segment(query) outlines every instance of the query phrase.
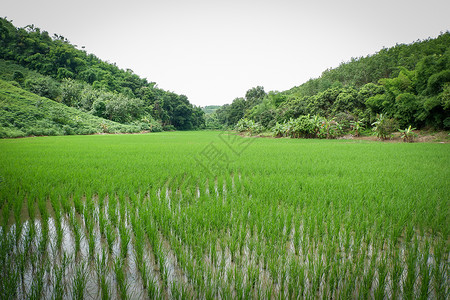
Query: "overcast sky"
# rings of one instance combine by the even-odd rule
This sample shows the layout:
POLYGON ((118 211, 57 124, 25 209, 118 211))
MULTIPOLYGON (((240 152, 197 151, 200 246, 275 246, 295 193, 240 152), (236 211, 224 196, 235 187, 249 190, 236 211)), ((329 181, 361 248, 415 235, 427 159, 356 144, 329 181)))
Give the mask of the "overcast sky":
POLYGON ((266 92, 272 90, 282 91, 299 85, 311 78, 316 78, 327 68, 334 67, 355 57, 373 54, 382 48, 436 36, 450 29, 450 0, 379 0, 375 1, 355 0, 313 0, 309 1, 279 0, 230 0, 226 1, 206 0, 130 0, 126 1, 92 0, 69 1, 65 0, 1 0, 1 16, 13 21, 14 26, 21 27, 32 24, 50 33, 63 35, 73 44, 86 47, 86 51, 104 60, 117 63, 120 68, 131 69, 140 76, 157 83, 158 87, 188 96, 191 103, 203 106, 207 105, 231 103, 234 98, 244 96, 247 90, 258 85, 264 86, 266 92))

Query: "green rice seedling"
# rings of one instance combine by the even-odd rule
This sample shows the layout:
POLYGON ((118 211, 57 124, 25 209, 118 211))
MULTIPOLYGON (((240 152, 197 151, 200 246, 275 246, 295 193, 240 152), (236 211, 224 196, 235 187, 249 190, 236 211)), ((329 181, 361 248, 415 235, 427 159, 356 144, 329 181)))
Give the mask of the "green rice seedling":
POLYGON ((182 291, 179 286, 175 281, 172 281, 170 291, 170 298, 173 299, 183 299, 183 296, 182 291))
POLYGON ((53 276, 54 280, 53 285, 53 290, 52 299, 63 299, 64 295, 64 286, 63 279, 65 271, 65 267, 56 265, 53 269, 53 276))
POLYGON ((127 291, 128 289, 127 279, 125 273, 123 260, 121 258, 117 258, 114 264, 114 272, 116 276, 117 292, 121 299, 128 299, 127 291))
POLYGON ((116 238, 116 234, 114 226, 110 223, 108 222, 106 226, 106 237, 108 248, 109 253, 111 254, 113 250, 113 248, 114 242, 116 238))
POLYGON ((29 299, 41 299, 43 293, 44 287, 44 283, 45 265, 40 265, 36 273, 36 276, 34 276, 35 280, 33 280, 30 290, 29 299))
POLYGON ((61 251, 63 237, 62 218, 62 216, 59 205, 55 204, 53 207, 54 211, 55 221, 56 241, 56 248, 61 251))
POLYGON ((8 254, 11 252, 14 242, 11 237, 6 237, 7 233, 3 233, 5 234, 1 240, 0 255, 0 261, 2 264, 0 278, 0 299, 13 299, 17 297, 17 290, 20 280, 19 269, 14 267, 12 263, 8 258, 8 254))
POLYGON ((106 236, 107 219, 105 218, 104 214, 103 209, 99 209, 99 213, 98 217, 99 223, 98 222, 100 233, 102 236, 106 236))
MULTIPOLYGON (((386 143, 359 141, 321 140, 252 139, 253 143, 213 175, 206 175, 193 158, 212 142, 217 149, 233 156, 233 151, 212 132, 175 132, 157 134, 53 137, 13 140, 0 140, 0 151, 5 159, 0 160, 1 175, 10 186, 0 185, 1 205, 2 224, 10 225, 11 216, 17 222, 17 200, 26 198, 29 217, 36 219, 34 207, 50 212, 42 199, 50 199, 55 215, 55 226, 67 216, 75 243, 85 235, 90 249, 94 249, 92 234, 98 223, 101 234, 105 239, 105 253, 112 253, 118 239, 120 254, 109 255, 106 259, 125 258, 126 249, 135 251, 126 254, 134 256, 141 279, 127 278, 147 287, 147 296, 154 298, 168 297, 174 281, 179 293, 190 299, 211 297, 234 298, 245 297, 298 298, 319 297, 352 298, 365 297, 390 298, 407 297, 406 286, 411 284, 418 297, 446 297, 446 280, 448 248, 446 244, 448 211, 446 205, 449 171, 441 167, 450 164, 448 145, 424 143, 386 143), (425 258, 426 247, 413 245, 417 230, 430 244, 430 258, 425 258), (415 261, 415 279, 408 278, 408 260, 415 261), (153 252, 156 267, 146 259, 146 251, 153 252), (180 279, 171 271, 173 267, 182 271, 184 277, 180 279), (122 242, 126 230, 129 236, 128 247, 123 247, 122 242), (75 235, 74 220, 78 223, 79 239, 75 235), (150 277, 155 280, 155 290, 150 288, 150 277), (170 198, 165 199, 165 189, 171 190, 170 198), (162 187, 161 197, 157 197, 157 190, 162 187), (37 178, 46 184, 35 184, 37 178), (61 213, 58 217, 58 201, 61 213)), ((17 274, 29 269, 35 275, 40 263, 48 255, 36 251, 43 237, 29 220, 21 252, 28 254, 22 259, 13 246, 7 246, 0 265, 11 266, 13 256, 17 274)), ((115 296, 114 266, 99 276, 99 290, 103 284, 106 297, 115 296)), ((60 230, 63 248, 65 232, 60 230)), ((65 279, 65 292, 71 288, 65 279)), ((15 244, 15 235, 12 231, 11 242, 15 244)), ((86 265, 87 270, 96 265, 91 263, 86 265)), ((47 263, 54 266, 58 258, 47 263)), ((244 138, 236 137, 238 142, 245 142, 244 138)), ((90 250, 89 257, 97 254, 90 250)))
POLYGON ((79 194, 77 194, 73 196, 73 201, 76 214, 77 212, 79 215, 83 215, 84 209, 84 205, 82 201, 82 196, 79 194))
POLYGON ((403 289, 404 293, 404 296, 409 299, 412 299, 414 296, 414 287, 416 280, 416 265, 418 254, 418 243, 417 238, 414 238, 414 243, 410 245, 409 250, 407 254, 406 261, 407 266, 406 267, 407 271, 407 275, 405 280, 403 289))
POLYGON ((70 203, 69 198, 68 196, 64 197, 64 196, 60 198, 61 204, 61 205, 65 214, 69 215, 72 208, 71 204, 70 203))
POLYGON ((108 216, 110 223, 114 225, 114 227, 117 227, 118 225, 118 218, 116 210, 117 208, 117 200, 115 195, 111 195, 108 200, 108 216))
POLYGON ((433 288, 437 298, 441 299, 445 298, 446 292, 446 282, 445 278, 447 278, 448 274, 448 264, 444 261, 448 260, 445 257, 445 249, 449 249, 445 245, 446 241, 442 239, 434 246, 434 259, 433 274, 434 284, 433 288))
POLYGON ((149 299, 159 299, 161 298, 161 294, 159 289, 158 286, 157 281, 153 278, 149 278, 147 285, 147 295, 149 299))
POLYGON ((376 254, 372 252, 367 269, 363 277, 361 289, 362 297, 364 298, 368 298, 373 284, 374 276, 376 269, 375 270, 376 254))
POLYGON ((103 300, 107 300, 111 298, 110 295, 110 291, 109 284, 106 278, 106 274, 102 273, 100 277, 100 283, 101 299, 103 300))
MULTIPOLYGON (((10 208, 9 203, 5 203, 2 207, 2 227, 5 232, 8 227, 9 218, 10 212, 10 208)), ((6 237, 6 234, 5 235, 6 237)))
POLYGON ((384 257, 382 257, 380 262, 378 266, 378 284, 375 290, 374 291, 374 295, 375 299, 381 299, 381 300, 385 298, 386 282, 387 277, 388 273, 388 267, 386 261, 384 257))
POLYGON ((430 256, 430 245, 428 241, 426 241, 425 247, 423 250, 422 259, 420 263, 420 276, 421 280, 420 289, 420 296, 419 294, 420 299, 428 299, 429 294, 429 290, 431 277, 430 270, 428 267, 428 263, 430 256))
POLYGON ((72 289, 73 299, 84 299, 84 292, 86 288, 87 280, 87 271, 85 263, 78 263, 75 269, 75 276, 73 281, 73 285, 72 289))
POLYGON ((43 256, 47 254, 47 244, 49 240, 49 233, 48 220, 44 218, 41 221, 41 238, 39 242, 38 251, 39 252, 41 256, 43 256))
POLYGON ((102 249, 101 255, 97 253, 96 262, 96 271, 98 280, 98 284, 100 288, 100 293, 101 299, 110 299, 110 292, 109 283, 106 278, 108 269, 107 264, 107 255, 105 249, 102 249))
POLYGON ((90 259, 93 260, 95 256, 95 238, 93 230, 91 230, 88 234, 88 254, 90 259))
POLYGON ((121 257, 125 259, 127 257, 129 242, 130 244, 130 235, 129 231, 125 226, 124 222, 121 222, 119 225, 119 232, 121 243, 121 257))
POLYGON ((74 237, 74 250, 75 256, 79 257, 78 256, 80 252, 81 246, 81 229, 79 224, 74 215, 72 215, 71 220, 71 224, 74 237))

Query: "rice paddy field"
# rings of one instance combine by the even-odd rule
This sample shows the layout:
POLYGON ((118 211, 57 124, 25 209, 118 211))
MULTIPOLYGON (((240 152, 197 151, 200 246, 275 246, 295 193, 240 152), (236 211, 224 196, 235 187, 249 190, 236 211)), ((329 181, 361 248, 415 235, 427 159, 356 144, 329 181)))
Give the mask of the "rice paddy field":
POLYGON ((426 143, 389 143, 364 141, 245 138, 230 133, 212 132, 171 132, 131 135, 58 136, 0 140, 0 299, 110 299, 313 299, 317 298, 336 299, 449 299, 449 245, 450 145, 426 143))

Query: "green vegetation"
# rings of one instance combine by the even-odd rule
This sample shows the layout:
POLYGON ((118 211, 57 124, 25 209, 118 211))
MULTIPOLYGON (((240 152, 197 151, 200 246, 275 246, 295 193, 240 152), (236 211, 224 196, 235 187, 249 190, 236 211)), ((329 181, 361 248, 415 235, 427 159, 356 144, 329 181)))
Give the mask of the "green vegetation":
POLYGON ((277 123, 282 123, 303 116, 311 115, 335 121, 345 127, 345 123, 358 122, 367 127, 374 123, 378 115, 383 114, 386 118, 395 120, 401 128, 412 126, 420 129, 426 127, 438 129, 450 129, 450 32, 445 32, 437 38, 420 41, 407 45, 402 44, 388 49, 382 49, 376 54, 354 59, 335 68, 324 71, 321 77, 309 81, 299 86, 283 92, 272 91, 266 94, 263 88, 259 86, 248 91, 244 98, 237 98, 229 105, 222 106, 211 117, 226 126, 235 126, 241 118, 249 118, 270 131, 277 123))
POLYGON ((135 135, 103 135, 42 137, 0 140, 0 299, 81 297, 113 298, 246 298, 342 298, 426 298, 445 299, 448 294, 449 229, 450 153, 448 144, 414 143, 386 143, 339 140, 297 139, 256 139, 239 137, 233 133, 204 132, 165 132, 135 135))
POLYGON ((40 96, 24 90, 0 79, 0 137, 15 137, 35 135, 59 135, 90 134, 102 132, 138 132, 145 129, 146 127, 126 125, 103 119, 40 96))
MULTIPOLYGON (((357 135, 364 131, 354 130, 353 124, 357 124, 361 129, 368 128, 382 115, 400 128, 412 127, 422 129, 449 130, 450 123, 450 32, 445 32, 436 38, 417 42, 407 45, 401 44, 366 57, 354 58, 336 68, 324 71, 321 76, 284 92, 272 91, 266 93, 261 85, 248 90, 244 97, 234 99, 231 105, 196 107, 189 103, 188 97, 159 89, 155 83, 139 77, 130 70, 121 70, 116 65, 102 61, 94 55, 78 49, 61 35, 50 37, 48 33, 32 25, 17 29, 8 19, 0 18, 0 78, 40 96, 51 99, 95 116, 148 131, 234 128, 242 118, 255 122, 256 132, 265 131, 277 132, 281 126, 299 118, 319 118, 340 127, 340 134, 352 133, 357 135)), ((333 137, 333 135, 311 135, 318 137, 333 137)), ((285 133, 288 136, 304 136, 285 133)))
POLYGON ((202 128, 204 124, 204 114, 200 107, 196 107, 191 104, 186 96, 180 95, 157 88, 155 83, 141 78, 130 70, 119 69, 116 65, 102 61, 94 55, 78 49, 62 36, 56 34, 52 37, 46 32, 32 25, 17 29, 11 22, 4 18, 0 18, 0 78, 14 81, 26 89, 41 96, 63 103, 94 115, 124 124, 135 123, 158 122, 165 129, 170 130, 175 129, 184 130, 202 128))

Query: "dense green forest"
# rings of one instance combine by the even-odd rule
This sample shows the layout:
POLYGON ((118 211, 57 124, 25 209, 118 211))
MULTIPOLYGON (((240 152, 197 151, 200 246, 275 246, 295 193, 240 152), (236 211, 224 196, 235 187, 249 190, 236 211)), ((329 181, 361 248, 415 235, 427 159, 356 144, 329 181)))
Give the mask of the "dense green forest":
POLYGON ((21 87, 40 96, 45 97, 102 118, 125 124, 139 125, 157 122, 166 130, 176 129, 183 130, 202 128, 204 124, 204 114, 200 107, 196 107, 191 104, 186 96, 177 94, 157 88, 155 82, 149 82, 135 74, 130 69, 122 70, 114 64, 102 61, 93 54, 89 54, 73 45, 64 37, 56 34, 50 38, 49 33, 32 25, 21 28, 17 28, 5 18, 0 18, 0 41, 1 77, 6 80, 15 81, 21 87))
POLYGON ((339 124, 340 130, 350 129, 353 123, 368 128, 375 122, 380 121, 380 116, 395 123, 397 128, 405 128, 410 125, 419 128, 450 129, 450 32, 440 34, 439 38, 419 41, 408 45, 400 44, 388 49, 382 49, 376 54, 354 59, 335 68, 324 71, 319 78, 310 80, 299 86, 283 92, 265 92, 263 87, 259 86, 248 90, 245 97, 233 99, 232 104, 222 106, 210 117, 212 126, 256 126, 256 131, 267 129, 277 132, 277 126, 308 115, 308 125, 313 126, 316 120, 326 120, 321 122, 339 124))

